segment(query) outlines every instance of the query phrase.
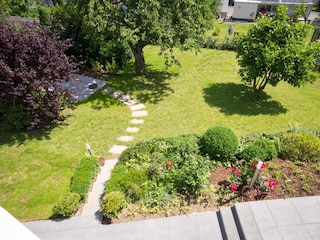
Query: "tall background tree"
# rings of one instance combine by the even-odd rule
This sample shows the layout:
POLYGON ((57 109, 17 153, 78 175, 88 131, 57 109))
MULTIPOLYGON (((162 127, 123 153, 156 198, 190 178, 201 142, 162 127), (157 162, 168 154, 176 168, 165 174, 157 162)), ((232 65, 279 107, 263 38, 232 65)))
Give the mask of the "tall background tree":
POLYGON ((216 0, 177 0, 173 1, 161 0, 108 0, 104 1, 100 0, 91 0, 89 7, 88 22, 91 29, 99 34, 107 35, 111 34, 117 36, 120 43, 123 42, 128 44, 135 58, 135 67, 137 75, 142 75, 146 73, 146 67, 143 52, 144 47, 151 44, 159 45, 168 63, 175 60, 172 54, 173 47, 178 47, 183 50, 193 49, 199 47, 198 41, 205 32, 211 28, 212 20, 215 18, 220 1, 216 0), (171 60, 167 57, 171 55, 171 60))
POLYGON ((62 109, 70 104, 70 95, 68 91, 61 88, 61 81, 67 79, 76 66, 69 57, 65 56, 65 51, 71 44, 65 41, 60 41, 54 36, 48 36, 45 32, 32 28, 13 25, 9 25, 4 22, 0 21, 0 117, 1 125, 5 125, 19 129, 26 128, 31 129, 50 124, 60 118, 60 114, 62 109))
POLYGON ((257 19, 257 23, 251 26, 248 32, 238 36, 237 41, 236 52, 240 68, 239 73, 244 83, 252 85, 254 93, 255 99, 258 100, 260 94, 265 88, 267 84, 275 86, 281 81, 284 81, 295 87, 299 87, 307 83, 315 81, 319 75, 316 71, 316 56, 319 52, 320 46, 318 42, 310 43, 307 39, 307 35, 310 29, 310 25, 296 21, 296 18, 291 19, 287 14, 288 10, 286 6, 278 6, 276 15, 272 17, 266 16, 262 16, 257 19))

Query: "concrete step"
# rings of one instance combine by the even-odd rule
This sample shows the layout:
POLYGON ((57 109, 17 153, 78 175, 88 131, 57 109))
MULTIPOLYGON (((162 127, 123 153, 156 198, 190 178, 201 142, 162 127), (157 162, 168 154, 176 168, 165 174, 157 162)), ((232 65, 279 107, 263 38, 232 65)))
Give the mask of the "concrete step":
POLYGON ((238 227, 235 221, 234 214, 234 210, 230 207, 224 207, 226 208, 221 208, 219 212, 217 212, 219 220, 220 220, 221 230, 223 238, 223 239, 230 240, 238 240, 242 239, 239 234, 238 227))
POLYGON ((237 223, 241 239, 254 240, 262 240, 263 238, 251 207, 249 202, 245 202, 241 203, 236 203, 234 207, 235 212, 234 216, 235 218, 235 222, 237 223))

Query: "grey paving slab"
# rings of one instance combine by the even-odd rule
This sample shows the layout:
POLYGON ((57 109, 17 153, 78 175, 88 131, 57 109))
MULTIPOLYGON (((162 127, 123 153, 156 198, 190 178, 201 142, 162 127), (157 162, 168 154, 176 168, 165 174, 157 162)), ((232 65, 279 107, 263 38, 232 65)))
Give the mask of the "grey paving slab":
POLYGON ((223 239, 217 215, 217 212, 209 212, 205 213, 191 214, 194 219, 194 223, 196 227, 198 234, 198 239, 201 240, 213 239, 218 240, 223 239))
POLYGON ((320 223, 320 202, 318 202, 316 198, 312 196, 313 197, 295 198, 291 198, 290 200, 300 216, 304 224, 309 223, 320 223))
POLYGON ((148 115, 148 112, 145 110, 139 110, 137 111, 132 111, 132 117, 143 117, 148 115))
POLYGON ((127 136, 119 136, 117 139, 117 140, 125 142, 129 142, 134 140, 134 137, 133 136, 129 136, 125 135, 127 136))
POLYGON ((74 74, 73 77, 74 81, 65 81, 61 83, 62 88, 70 89, 72 92, 72 97, 77 100, 79 101, 83 101, 84 100, 90 96, 95 92, 107 84, 107 82, 102 80, 97 79, 85 76, 77 75, 74 74))
POLYGON ((242 203, 236 203, 234 208, 235 208, 242 232, 240 232, 240 236, 243 234, 246 239, 251 240, 256 240, 263 239, 254 215, 250 206, 250 202, 244 202, 242 203))
POLYGON ((296 225, 300 225, 304 224, 299 214, 294 206, 290 200, 291 199, 275 199, 277 200, 272 200, 266 201, 267 205, 272 216, 274 220, 278 227, 291 226, 296 225))
POLYGON ((139 128, 135 127, 128 127, 127 129, 126 127, 126 132, 128 132, 135 133, 139 131, 139 128))
POLYGON ((132 119, 130 122, 130 123, 135 124, 143 124, 144 123, 144 119, 132 119))
POLYGON ((145 109, 146 108, 144 104, 139 104, 137 105, 132 106, 129 108, 133 111, 142 110, 140 109, 145 109))
POLYGON ((260 229, 261 234, 263 239, 266 240, 284 240, 281 235, 277 227, 273 228, 264 228, 260 229))
POLYGON ((120 154, 125 150, 129 147, 128 146, 122 145, 113 145, 109 151, 110 153, 115 154, 120 154))
POLYGON ((240 236, 235 222, 231 207, 227 207, 225 208, 221 208, 220 210, 220 214, 223 226, 224 236, 225 239, 234 240, 240 239, 240 236))
POLYGON ((309 224, 305 225, 308 230, 309 233, 313 239, 320 239, 320 223, 315 223, 317 224, 309 224))
POLYGON ((312 240, 312 238, 307 228, 303 225, 295 225, 293 226, 279 227, 278 230, 280 233, 280 237, 281 235, 282 239, 289 240, 297 240, 301 239, 306 240, 312 240))
POLYGON ((273 217, 269 211, 266 201, 257 201, 253 202, 250 202, 249 204, 255 219, 257 224, 260 229, 267 228, 273 228, 277 227, 276 223, 273 218, 273 217))

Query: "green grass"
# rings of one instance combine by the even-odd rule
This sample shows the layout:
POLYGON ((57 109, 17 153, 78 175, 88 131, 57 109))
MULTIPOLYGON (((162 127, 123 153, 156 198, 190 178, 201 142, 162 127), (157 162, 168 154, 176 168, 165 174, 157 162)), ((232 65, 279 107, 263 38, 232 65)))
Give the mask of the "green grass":
POLYGON ((86 155, 86 150, 85 146, 86 142, 90 143, 94 155, 99 156, 108 156, 108 151, 112 145, 116 142, 116 137, 123 133, 131 117, 130 110, 126 107, 100 93, 87 102, 79 105, 76 110, 69 110, 64 113, 69 116, 64 123, 47 132, 37 131, 31 133, 11 132, 7 132, 1 131, 0 140, 0 205, 9 211, 13 215, 21 220, 47 219, 51 216, 53 206, 61 196, 69 190, 70 182, 75 167, 81 158, 86 155))
MULTIPOLYGON (((134 68, 132 61, 122 74, 109 78, 110 85, 132 94, 147 106, 148 114, 138 133, 134 133, 135 141, 146 140, 157 137, 170 137, 186 133, 202 133, 210 127, 217 125, 229 127, 235 131, 238 136, 255 132, 264 132, 271 133, 289 130, 289 124, 294 124, 301 128, 320 129, 319 115, 320 89, 319 81, 311 85, 299 88, 294 88, 283 82, 276 87, 267 86, 263 101, 256 103, 252 101, 253 97, 250 89, 242 84, 237 74, 238 68, 234 51, 203 50, 198 54, 174 51, 181 64, 181 68, 175 66, 165 71, 163 58, 158 55, 159 48, 153 46, 149 46, 144 49, 149 71, 148 77, 137 77, 133 74, 134 68)), ((70 184, 70 179, 79 160, 86 154, 85 143, 89 142, 95 156, 109 156, 108 151, 113 144, 118 143, 116 138, 124 134, 131 118, 131 112, 129 108, 101 93, 97 93, 87 101, 81 104, 74 110, 64 111, 68 117, 65 122, 47 131, 19 132, 1 131, 0 138, 0 204, 17 218, 21 220, 47 219, 51 216, 53 206, 62 195, 68 191, 70 184)), ((220 31, 227 33, 227 25, 221 25, 225 30, 220 31)), ((234 31, 241 31, 235 26, 234 31)))

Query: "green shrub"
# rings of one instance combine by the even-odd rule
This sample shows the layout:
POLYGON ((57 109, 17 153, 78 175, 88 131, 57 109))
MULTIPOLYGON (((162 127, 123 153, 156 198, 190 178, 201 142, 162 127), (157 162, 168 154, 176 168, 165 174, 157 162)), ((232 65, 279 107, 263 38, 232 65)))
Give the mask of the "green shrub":
POLYGON ((188 134, 166 139, 162 138, 153 139, 146 142, 140 142, 129 148, 124 151, 119 158, 119 163, 122 164, 126 163, 142 165, 144 163, 153 163, 157 162, 160 163, 167 159, 171 154, 178 155, 187 155, 193 153, 199 153, 199 136, 194 134, 188 134))
POLYGON ((117 191, 113 192, 111 192, 105 195, 101 201, 100 203, 100 207, 102 212, 105 217, 110 218, 117 217, 121 211, 126 205, 125 195, 121 192, 117 191))
POLYGON ((53 208, 53 213, 55 216, 59 216, 68 217, 73 215, 79 207, 80 205, 80 200, 81 198, 79 194, 69 192, 69 193, 60 198, 58 202, 53 208))
POLYGON ((174 195, 171 191, 170 189, 169 189, 165 186, 158 186, 157 184, 153 183, 152 182, 148 188, 148 191, 146 195, 145 195, 143 199, 143 203, 146 207, 151 208, 159 208, 159 209, 164 207, 170 203, 174 200, 174 195))
POLYGON ((320 139, 316 136, 314 134, 306 133, 300 133, 296 134, 292 134, 285 136, 281 137, 281 156, 285 159, 289 159, 293 161, 317 162, 320 160, 320 139))
POLYGON ((171 189, 175 192, 189 196, 193 197, 198 195, 200 189, 208 183, 209 179, 210 165, 210 161, 208 158, 193 154, 192 156, 191 153, 188 157, 184 158, 177 156, 175 158, 171 158, 172 166, 164 170, 163 175, 156 180, 164 185, 169 189, 171 189))
POLYGON ((244 159, 249 161, 255 158, 258 158, 264 161, 265 160, 271 160, 275 158, 278 154, 277 151, 275 144, 270 140, 266 138, 261 138, 259 139, 258 139, 253 142, 243 150, 240 154, 240 158, 244 159))
POLYGON ((98 173, 99 169, 99 163, 97 158, 92 156, 90 157, 85 157, 81 159, 78 165, 75 170, 74 175, 72 178, 71 182, 70 191, 76 193, 78 193, 81 197, 81 201, 85 201, 87 196, 87 194, 93 179, 95 178, 98 173))
POLYGON ((209 154, 210 158, 225 161, 229 160, 235 153, 237 151, 238 145, 238 140, 235 134, 231 129, 225 127, 217 126, 215 127, 209 128, 202 136, 200 140, 202 150, 205 154, 209 154))
POLYGON ((145 194, 145 184, 148 180, 148 177, 146 169, 142 168, 139 169, 125 166, 123 165, 117 165, 112 172, 110 180, 107 182, 106 186, 105 193, 108 193, 116 191, 123 192, 128 199, 134 202, 140 200, 145 194))

